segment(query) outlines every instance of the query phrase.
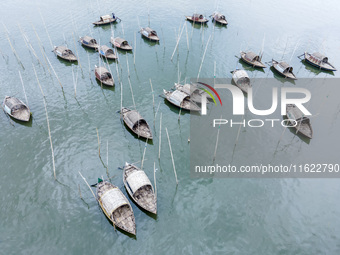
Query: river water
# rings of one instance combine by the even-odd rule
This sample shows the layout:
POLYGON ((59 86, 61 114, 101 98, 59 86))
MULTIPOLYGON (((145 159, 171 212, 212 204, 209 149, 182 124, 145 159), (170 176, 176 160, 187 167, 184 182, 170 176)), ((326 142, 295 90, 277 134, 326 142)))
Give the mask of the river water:
MULTIPOLYGON (((1 223, 0 246, 2 254, 114 254, 291 254, 340 254, 340 237, 339 207, 340 183, 339 179, 191 179, 189 168, 190 115, 167 104, 159 96, 164 89, 170 89, 179 78, 183 81, 197 76, 205 50, 206 54, 199 77, 212 78, 216 64, 216 77, 230 77, 230 71, 242 65, 235 56, 242 50, 264 51, 263 59, 268 62, 273 58, 284 59, 292 65, 298 78, 338 78, 340 72, 324 73, 303 64, 296 56, 306 51, 319 51, 328 55, 331 63, 340 68, 339 5, 337 1, 238 1, 123 1, 116 3, 107 0, 41 1, 13 1, 2 2, 0 13, 2 24, 0 36, 0 98, 10 95, 26 100, 19 74, 21 73, 33 119, 29 124, 25 125, 9 120, 5 114, 0 114, 1 145, 0 214, 1 223), (111 180, 126 194, 122 180, 122 171, 117 168, 127 162, 142 161, 145 142, 132 135, 121 122, 118 113, 121 103, 121 90, 124 107, 136 107, 152 128, 154 139, 146 148, 144 168, 153 183, 153 166, 156 161, 158 217, 151 217, 131 202, 136 219, 137 237, 133 238, 115 230, 101 211, 78 171, 92 184, 100 177, 113 176, 111 180), (91 35, 100 43, 109 45, 111 27, 93 27, 91 23, 102 15, 114 12, 123 21, 112 26, 115 36, 125 37, 134 48, 134 54, 119 52, 119 64, 110 61, 110 68, 116 81, 116 87, 112 89, 103 88, 96 82, 93 71, 99 60, 98 54, 84 48, 76 41, 80 36, 91 35), (184 16, 200 11, 208 16, 217 9, 225 14, 229 22, 228 27, 215 27, 210 21, 207 27, 193 26, 189 23, 184 27, 178 47, 171 62, 177 39, 183 28, 184 16), (71 64, 58 60, 51 51, 53 45, 65 44, 79 55, 79 64, 71 64), (55 158, 55 168, 58 182, 54 180, 49 136, 43 98, 34 73, 35 69, 46 100, 55 158), (142 39, 137 32, 140 26, 147 26, 149 22, 151 27, 157 31, 161 41, 156 45, 142 39), (169 132, 179 183, 176 185, 165 128, 169 132), (159 127, 162 114, 161 157, 158 161, 159 127), (35 52, 28 49, 23 34, 27 37, 35 52), (97 129, 99 133, 101 160, 98 155, 97 129), (7 36, 16 52, 14 56, 7 36), (54 71, 60 79, 62 90, 54 71)), ((324 95, 330 96, 333 114, 326 129, 319 128, 311 142, 307 143, 290 132, 285 133, 276 158, 290 147, 308 159, 307 150, 323 146, 325 155, 329 148, 321 137, 337 137, 340 124, 338 114, 340 106, 331 90, 324 95)), ((238 162, 260 149, 263 155, 273 153, 273 146, 268 146, 256 135, 242 139, 242 132, 236 152, 238 162)), ((265 72, 250 70, 251 78, 278 78, 267 67, 265 72)), ((323 125, 315 118, 316 127, 323 125)), ((235 132, 230 137, 235 142, 235 132)))

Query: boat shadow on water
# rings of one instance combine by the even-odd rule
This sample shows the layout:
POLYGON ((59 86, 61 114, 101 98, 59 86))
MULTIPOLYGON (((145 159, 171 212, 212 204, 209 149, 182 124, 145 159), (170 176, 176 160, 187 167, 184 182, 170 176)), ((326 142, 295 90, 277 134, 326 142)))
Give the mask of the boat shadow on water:
POLYGON ((109 86, 105 85, 99 81, 100 80, 95 79, 97 84, 103 89, 105 90, 109 90, 114 92, 115 90, 115 85, 113 86, 109 86))
POLYGON ((59 57, 58 58, 59 62, 65 65, 66 66, 78 65, 78 61, 70 61, 63 59, 59 57))
POLYGON ((160 45, 160 42, 158 41, 151 40, 141 35, 142 40, 150 46, 159 45, 160 45))
POLYGON ((32 127, 33 121, 33 116, 31 112, 30 119, 30 120, 26 122, 18 120, 9 116, 5 113, 10 119, 12 121, 17 124, 18 124, 28 127, 32 127))
POLYGON ((202 23, 190 22, 191 26, 196 29, 201 29, 202 27, 207 28, 209 27, 207 23, 204 23, 200 24, 202 23))
POLYGON ((178 107, 174 105, 167 101, 169 100, 165 99, 164 98, 164 103, 168 106, 170 110, 178 115, 180 111, 180 115, 183 116, 187 114, 191 114, 200 116, 200 112, 195 111, 191 111, 183 109, 183 108, 181 109, 178 107))
POLYGON ((241 63, 242 69, 243 69, 247 71, 254 72, 252 71, 257 71, 265 73, 265 70, 262 68, 253 67, 246 63, 240 58, 238 62, 240 65, 241 63))
POLYGON ((282 83, 288 82, 294 85, 296 85, 294 80, 287 78, 286 78, 281 75, 277 73, 276 69, 272 66, 271 65, 270 69, 272 72, 275 79, 282 83))
POLYGON ((306 62, 305 60, 301 60, 301 62, 304 66, 306 70, 311 72, 315 74, 315 75, 319 75, 321 73, 328 74, 332 76, 334 76, 334 72, 332 71, 323 70, 319 68, 314 66, 307 63, 306 62))

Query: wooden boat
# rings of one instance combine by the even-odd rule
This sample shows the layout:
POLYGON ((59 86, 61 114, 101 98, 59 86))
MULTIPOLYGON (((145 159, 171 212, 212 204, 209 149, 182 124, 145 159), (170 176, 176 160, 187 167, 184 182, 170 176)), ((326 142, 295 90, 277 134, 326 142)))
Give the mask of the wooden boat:
POLYGON ((149 140, 152 140, 153 138, 151 130, 148 124, 144 118, 135 110, 131 110, 127 108, 123 107, 121 110, 121 113, 123 117, 123 119, 125 123, 138 137, 142 137, 149 140))
POLYGON ((96 79, 100 81, 103 84, 107 86, 114 86, 114 80, 111 73, 104 67, 99 67, 95 66, 95 73, 96 79))
POLYGON ((286 107, 286 115, 288 119, 288 120, 292 120, 294 121, 289 121, 292 125, 296 125, 295 121, 298 124, 294 127, 297 133, 299 133, 307 137, 308 138, 312 139, 313 133, 313 132, 309 118, 305 116, 299 108, 292 104, 288 104, 286 107))
POLYGON ((3 103, 3 108, 6 113, 13 118, 20 121, 28 122, 30 119, 30 109, 20 100, 14 97, 6 96, 3 103))
POLYGON ((250 79, 246 71, 244 70, 237 69, 233 71, 232 75, 232 79, 238 88, 239 87, 244 93, 248 93, 248 89, 251 88, 250 79))
POLYGON ((116 22, 117 18, 113 12, 111 17, 111 15, 107 15, 101 16, 99 21, 93 22, 93 24, 97 26, 104 25, 105 25, 116 22))
POLYGON ((211 15, 212 17, 212 22, 214 22, 218 23, 222 25, 227 25, 228 23, 225 17, 225 16, 220 13, 216 12, 215 12, 211 15))
POLYGON ((143 36, 148 39, 152 41, 154 41, 158 42, 160 40, 155 30, 153 30, 149 27, 145 27, 147 28, 141 28, 140 32, 142 36, 143 36))
POLYGON ((336 69, 333 65, 328 62, 328 58, 325 56, 317 52, 312 54, 305 52, 303 55, 306 62, 310 64, 323 70, 330 71, 336 71, 336 69))
POLYGON ((242 50, 241 55, 241 59, 246 63, 254 67, 261 68, 265 68, 266 66, 261 62, 261 58, 259 56, 252 52, 243 52, 242 50))
POLYGON ((163 89, 163 93, 166 99, 172 104, 182 109, 192 111, 199 111, 201 110, 199 106, 190 99, 190 96, 183 92, 178 90, 172 91, 174 92, 168 91, 167 91, 163 89))
POLYGON ((102 56, 104 58, 109 59, 113 59, 113 60, 118 58, 114 51, 112 49, 105 45, 101 45, 103 46, 100 46, 99 51, 100 56, 102 56))
POLYGON ((132 50, 132 48, 125 39, 119 38, 120 37, 115 38, 111 37, 111 44, 115 46, 114 47, 124 50, 128 51, 132 50))
POLYGON ((65 60, 72 62, 77 61, 77 57, 75 55, 71 50, 64 46, 54 46, 54 50, 53 51, 57 56, 58 57, 65 60))
POLYGON ((123 170, 123 181, 126 189, 131 198, 135 201, 135 203, 145 210, 154 214, 157 214, 157 199, 152 185, 148 177, 143 170, 129 163, 125 163, 125 166, 123 170))
POLYGON ((203 16, 205 15, 199 14, 194 14, 191 16, 185 16, 188 21, 195 23, 202 24, 206 24, 208 21, 208 19, 203 16))
POLYGON ((98 179, 97 189, 96 190, 96 194, 97 200, 102 210, 108 219, 117 227, 131 234, 136 235, 136 230, 135 219, 134 215, 133 210, 128 200, 120 190, 118 187, 106 181, 98 179))
POLYGON ((286 78, 287 78, 295 80, 297 79, 293 72, 293 67, 289 66, 288 63, 281 61, 283 62, 279 62, 277 61, 272 59, 272 65, 273 67, 278 73, 286 78))
POLYGON ((99 47, 99 46, 94 38, 87 36, 83 36, 85 37, 81 37, 79 41, 81 42, 83 46, 93 49, 97 50, 99 47))
POLYGON ((205 95, 208 100, 212 100, 211 96, 208 93, 201 89, 195 84, 186 84, 182 85, 177 83, 175 83, 175 86, 176 90, 183 92, 189 96, 191 100, 192 101, 196 103, 201 104, 202 100, 202 96, 205 95))

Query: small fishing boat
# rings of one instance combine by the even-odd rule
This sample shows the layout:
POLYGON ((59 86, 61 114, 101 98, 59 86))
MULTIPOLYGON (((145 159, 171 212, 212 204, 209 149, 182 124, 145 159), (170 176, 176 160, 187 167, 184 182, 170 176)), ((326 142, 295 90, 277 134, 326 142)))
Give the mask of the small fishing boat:
POLYGON ((65 60, 72 62, 77 61, 77 57, 75 55, 71 50, 64 46, 54 46, 54 50, 53 51, 56 55, 58 57, 65 60))
POLYGON ((125 123, 138 137, 142 137, 149 140, 152 140, 153 138, 151 130, 148 124, 144 118, 135 110, 131 110, 127 108, 123 107, 121 110, 121 113, 123 117, 123 119, 125 123))
POLYGON ((96 79, 100 81, 103 84, 107 86, 114 86, 114 80, 111 73, 104 67, 99 67, 95 66, 95 73, 96 79))
POLYGON ((336 69, 332 64, 328 62, 328 57, 325 56, 317 52, 312 54, 306 52, 301 56, 304 56, 305 61, 310 64, 323 70, 330 71, 336 71, 336 69))
POLYGON ((191 100, 189 95, 183 92, 178 90, 173 91, 167 91, 163 89, 163 93, 166 99, 172 104, 182 109, 192 111, 199 111, 201 110, 199 106, 191 100))
POLYGON ((158 36, 156 31, 151 29, 150 27, 145 27, 147 28, 141 28, 140 32, 142 36, 143 36, 148 39, 152 41, 154 41, 158 42, 160 40, 158 36))
POLYGON ((285 61, 279 62, 277 61, 272 59, 272 65, 273 67, 278 73, 286 78, 292 79, 295 80, 297 79, 293 72, 293 67, 289 66, 288 63, 284 62, 285 61))
POLYGON ((109 182, 98 179, 97 189, 96 190, 96 194, 97 200, 102 210, 108 219, 117 227, 131 234, 136 235, 136 230, 135 219, 134 215, 133 210, 128 200, 117 186, 114 185, 109 182))
POLYGON ((105 45, 101 45, 103 46, 100 46, 99 51, 100 56, 104 57, 102 58, 110 59, 114 60, 118 58, 114 51, 112 49, 105 45))
POLYGON ((104 25, 105 25, 116 22, 117 19, 119 19, 118 16, 117 18, 113 12, 112 15, 107 15, 101 16, 99 21, 93 22, 93 24, 97 26, 104 25))
POLYGON ((194 23, 205 24, 209 21, 208 20, 207 17, 206 19, 204 15, 200 14, 194 14, 191 16, 185 16, 187 20, 194 23))
POLYGON ((177 83, 175 83, 175 88, 180 91, 183 92, 189 96, 191 100, 192 101, 196 103, 201 104, 202 100, 202 96, 205 95, 208 100, 212 100, 211 96, 206 92, 202 89, 201 89, 195 84, 186 84, 182 85, 177 83))
POLYGON ((312 127, 309 118, 305 116, 299 108, 292 104, 288 104, 286 107, 286 115, 290 123, 293 125, 298 124, 294 127, 296 130, 296 132, 301 134, 307 137, 308 138, 312 139, 313 133, 312 127))
POLYGON ((132 48, 125 39, 119 38, 120 37, 115 38, 111 37, 111 44, 115 46, 114 47, 124 50, 128 51, 132 50, 132 48))
POLYGON ((85 37, 81 37, 79 41, 81 42, 83 46, 93 49, 97 50, 99 47, 99 46, 94 38, 87 36, 83 36, 85 37))
POLYGON ((212 22, 214 22, 218 23, 222 25, 227 25, 228 23, 224 14, 223 16, 221 13, 215 12, 211 15, 212 17, 212 22))
POLYGON ((20 121, 28 122, 30 119, 30 114, 31 116, 30 110, 22 101, 14 97, 6 96, 3 103, 3 108, 6 113, 13 118, 20 121))
POLYGON ((148 177, 143 170, 129 163, 125 163, 125 166, 123 170, 123 181, 126 189, 131 198, 135 201, 135 203, 145 210, 154 214, 157 214, 157 199, 152 185, 148 177))
POLYGON ((248 93, 248 89, 251 88, 250 78, 245 70, 244 70, 237 69, 232 72, 232 79, 238 88, 239 87, 244 93, 248 93))
POLYGON ((241 59, 246 63, 254 67, 260 68, 264 68, 266 67, 261 61, 261 60, 260 56, 255 54, 256 53, 250 52, 243 52, 242 50, 241 55, 241 59))

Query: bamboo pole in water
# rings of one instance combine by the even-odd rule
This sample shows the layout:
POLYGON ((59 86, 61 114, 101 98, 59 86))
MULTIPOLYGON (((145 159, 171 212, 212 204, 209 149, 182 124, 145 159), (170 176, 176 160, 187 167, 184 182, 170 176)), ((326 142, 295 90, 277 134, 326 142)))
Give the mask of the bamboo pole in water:
POLYGON ((161 130, 162 124, 162 114, 161 112, 160 120, 160 124, 159 139, 159 150, 158 159, 160 159, 161 147, 161 132, 162 128, 161 130))
POLYGON ((156 174, 155 161, 154 164, 154 180, 155 192, 156 200, 157 198, 157 193, 156 178, 156 174))
POLYGON ((96 128, 98 143, 98 153, 100 158, 101 158, 100 147, 100 138, 99 137, 98 128, 96 128))
POLYGON ((135 66, 135 62, 136 50, 137 46, 136 48, 136 31, 134 34, 134 53, 133 51, 134 57, 134 64, 135 66))
POLYGON ((141 169, 143 169, 144 160, 147 146, 148 138, 145 143, 145 148, 144 149, 143 156, 141 164, 141 169))
POLYGON ((197 78, 197 82, 198 81, 200 73, 203 63, 207 49, 211 36, 211 34, 208 39, 204 53, 202 59, 199 70, 197 78))
POLYGON ((82 69, 82 68, 79 57, 78 50, 77 49, 75 37, 73 31, 72 33, 74 41, 75 48, 78 61, 78 63, 81 69, 82 69))
POLYGON ((149 79, 150 83, 151 89, 153 101, 153 109, 155 106, 154 93, 152 83, 151 78, 149 79))
POLYGON ((174 160, 172 151, 171 144, 167 128, 166 127, 166 131, 169 144, 170 151, 172 160, 173 168, 176 180, 176 185, 178 185, 177 173, 176 172, 174 160))
POLYGON ((23 80, 21 74, 20 69, 19 71, 19 75, 22 85, 25 97, 26 102, 27 106, 29 104, 28 101, 25 89, 23 80))
POLYGON ((55 181, 56 179, 55 161, 53 146, 51 134, 49 121, 48 116, 47 108, 46 103, 46 99, 39 81, 34 65, 32 63, 33 68, 37 81, 38 84, 41 92, 43 96, 43 100, 45 109, 46 117, 47 122, 48 130, 49 137, 51 150, 52 156, 52 163, 54 175, 55 181))
MULTIPOLYGON (((52 70, 58 81, 60 86, 61 86, 61 87, 63 91, 63 87, 58 76, 53 67, 51 63, 46 54, 45 52, 46 61, 47 60, 52 70)), ((44 54, 43 51, 42 53, 44 54)))
POLYGON ((172 60, 174 55, 179 43, 182 33, 183 32, 185 23, 184 23, 180 34, 177 40, 177 42, 175 48, 171 57, 171 62, 172 60))
POLYGON ((48 36, 51 47, 52 50, 53 48, 53 44, 47 29, 46 24, 40 10, 39 11, 39 12, 43 22, 43 24, 45 28, 47 35, 48 36))
POLYGON ((20 64, 21 64, 22 67, 24 68, 24 67, 21 60, 20 59, 14 47, 11 42, 9 35, 9 33, 6 26, 3 24, 4 27, 6 31, 6 36, 9 43, 12 51, 15 56, 20 64))
POLYGON ((97 200, 97 199, 93 191, 90 186, 86 180, 80 172, 79 170, 78 172, 79 174, 85 182, 89 188, 92 194, 96 200, 97 200))

